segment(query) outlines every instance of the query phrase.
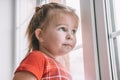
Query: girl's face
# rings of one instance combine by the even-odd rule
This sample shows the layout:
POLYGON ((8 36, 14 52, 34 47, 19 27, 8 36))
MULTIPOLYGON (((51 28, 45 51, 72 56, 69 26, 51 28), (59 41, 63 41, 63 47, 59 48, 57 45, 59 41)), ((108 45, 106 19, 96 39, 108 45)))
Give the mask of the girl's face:
POLYGON ((40 42, 40 50, 52 57, 54 57, 58 56, 63 55, 71 51, 74 47, 76 43, 76 32, 78 27, 78 23, 73 16, 72 16, 68 14, 62 14, 62 13, 58 16, 57 16, 51 20, 48 26, 47 26, 45 30, 41 31, 42 39, 43 41, 40 42))

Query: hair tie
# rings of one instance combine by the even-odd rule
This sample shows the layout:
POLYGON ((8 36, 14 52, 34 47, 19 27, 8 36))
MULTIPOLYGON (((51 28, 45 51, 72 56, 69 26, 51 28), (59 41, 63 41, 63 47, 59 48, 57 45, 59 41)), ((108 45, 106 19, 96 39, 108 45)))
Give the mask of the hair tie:
POLYGON ((36 7, 35 12, 38 12, 40 9, 40 7, 36 7))

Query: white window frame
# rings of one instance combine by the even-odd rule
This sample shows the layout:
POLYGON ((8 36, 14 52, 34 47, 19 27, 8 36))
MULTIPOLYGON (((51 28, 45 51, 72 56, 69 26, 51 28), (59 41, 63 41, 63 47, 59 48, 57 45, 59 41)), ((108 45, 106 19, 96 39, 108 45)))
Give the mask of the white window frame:
POLYGON ((105 5, 106 5, 104 0, 80 0, 81 6, 81 18, 82 26, 83 46, 84 61, 85 75, 85 80, 113 80, 111 69, 111 64, 110 62, 111 60, 109 48, 108 36, 107 25, 108 27, 106 20, 106 12, 105 5))
POLYGON ((85 80, 100 80, 99 73, 98 58, 97 44, 96 37, 95 24, 95 20, 94 7, 93 0, 80 0, 81 12, 81 22, 82 26, 81 24, 82 30, 82 37, 83 41, 82 39, 83 45, 83 50, 84 62, 84 66, 85 80))
POLYGON ((107 19, 108 17, 106 13, 107 11, 106 7, 109 7, 107 0, 96 0, 95 2, 95 6, 96 20, 97 34, 98 40, 97 38, 98 42, 99 57, 100 65, 100 72, 101 80, 113 80, 112 69, 111 61, 111 57, 109 45, 109 39, 108 41, 109 36, 108 29, 107 30, 108 24, 107 19))

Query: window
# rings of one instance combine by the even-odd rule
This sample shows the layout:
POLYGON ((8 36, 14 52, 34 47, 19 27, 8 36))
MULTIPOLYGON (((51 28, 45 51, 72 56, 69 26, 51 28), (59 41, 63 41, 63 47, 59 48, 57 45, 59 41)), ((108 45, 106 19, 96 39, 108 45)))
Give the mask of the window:
POLYGON ((106 2, 108 4, 105 4, 111 7, 108 7, 110 8, 106 7, 107 9, 107 13, 108 17, 107 15, 108 18, 107 19, 108 23, 109 37, 110 48, 111 54, 112 67, 113 75, 113 79, 116 80, 120 80, 120 75, 119 77, 120 73, 120 53, 119 55, 120 51, 120 21, 119 23, 120 19, 120 14, 119 16, 120 12, 119 8, 120 10, 120 4, 119 6, 120 0, 110 0, 106 2))
POLYGON ((16 68, 21 60, 23 59, 26 54, 27 50, 27 42, 25 34, 26 30, 28 24, 30 19, 31 19, 32 16, 34 11, 34 7, 36 6, 36 1, 34 0, 16 0, 16 6, 15 11, 16 11, 15 15, 16 13, 15 18, 16 18, 15 21, 16 19, 15 26, 16 26, 15 29, 15 34, 16 32, 15 37, 15 49, 14 47, 15 53, 15 57, 14 68, 16 68))

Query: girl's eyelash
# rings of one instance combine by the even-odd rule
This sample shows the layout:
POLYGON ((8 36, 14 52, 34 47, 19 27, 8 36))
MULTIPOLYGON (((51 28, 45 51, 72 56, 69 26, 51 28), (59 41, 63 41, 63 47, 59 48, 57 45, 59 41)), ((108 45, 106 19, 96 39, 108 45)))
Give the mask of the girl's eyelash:
POLYGON ((76 32, 76 30, 72 30, 73 34, 77 33, 76 32))
MULTIPOLYGON (((60 27, 59 30, 61 30, 65 32, 68 30, 64 27, 60 27)), ((74 34, 78 31, 75 29, 74 29, 72 30, 72 34, 74 34)))
POLYGON ((65 31, 67 30, 63 27, 61 27, 58 29, 65 31))

